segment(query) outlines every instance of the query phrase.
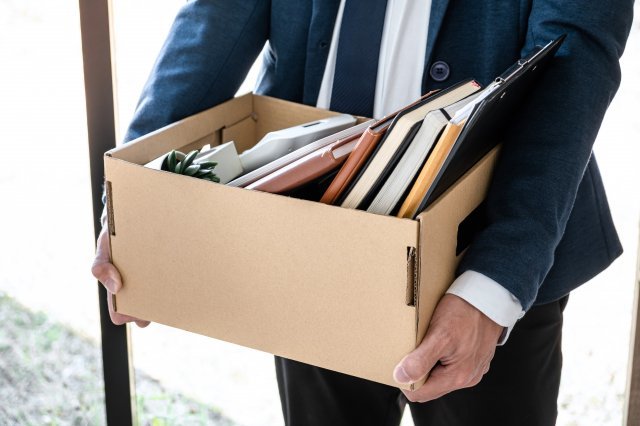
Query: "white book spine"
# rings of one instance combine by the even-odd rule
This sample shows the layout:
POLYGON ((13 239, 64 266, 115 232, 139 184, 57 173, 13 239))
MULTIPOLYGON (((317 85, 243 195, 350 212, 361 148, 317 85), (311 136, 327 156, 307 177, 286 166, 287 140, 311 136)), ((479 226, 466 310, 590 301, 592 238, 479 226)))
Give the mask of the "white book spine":
POLYGON ((376 196, 367 210, 368 212, 389 215, 412 180, 417 173, 439 135, 448 122, 448 119, 440 109, 429 113, 425 118, 417 134, 400 161, 376 196))

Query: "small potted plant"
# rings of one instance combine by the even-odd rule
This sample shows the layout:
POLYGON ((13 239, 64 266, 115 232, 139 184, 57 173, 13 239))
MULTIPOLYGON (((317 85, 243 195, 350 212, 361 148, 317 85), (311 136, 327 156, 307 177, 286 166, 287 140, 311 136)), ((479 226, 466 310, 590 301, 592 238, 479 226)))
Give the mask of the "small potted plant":
POLYGON ((196 160, 199 150, 194 150, 186 154, 176 150, 173 150, 169 153, 168 153, 162 162, 161 170, 198 178, 218 183, 220 182, 219 177, 215 174, 213 170, 217 164, 216 162, 207 161, 199 162, 196 160))

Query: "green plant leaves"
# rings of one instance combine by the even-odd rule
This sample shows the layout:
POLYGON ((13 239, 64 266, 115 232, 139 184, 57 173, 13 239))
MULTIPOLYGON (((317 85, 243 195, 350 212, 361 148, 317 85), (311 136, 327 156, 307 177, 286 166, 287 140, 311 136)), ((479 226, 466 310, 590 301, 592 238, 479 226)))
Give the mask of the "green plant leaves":
POLYGON ((216 175, 213 170, 217 164, 216 162, 206 161, 200 163, 195 160, 200 150, 193 150, 186 154, 176 150, 172 150, 164 159, 161 166, 161 170, 172 172, 178 174, 195 177, 213 182, 219 183, 220 179, 216 175))

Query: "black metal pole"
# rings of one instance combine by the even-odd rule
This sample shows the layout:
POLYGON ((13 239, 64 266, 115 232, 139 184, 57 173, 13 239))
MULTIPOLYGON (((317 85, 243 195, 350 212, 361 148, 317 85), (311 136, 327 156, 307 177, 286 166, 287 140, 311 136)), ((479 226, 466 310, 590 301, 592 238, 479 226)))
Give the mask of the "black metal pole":
MULTIPOLYGON (((86 107, 94 222, 94 231, 96 240, 101 228, 100 217, 103 206, 101 199, 104 172, 103 163, 103 153, 115 146, 115 115, 110 32, 110 0, 79 0, 86 103, 86 107)), ((99 285, 99 299, 101 326, 103 365, 106 419, 108 425, 126 426, 133 424, 135 404, 131 404, 134 393, 127 332, 126 326, 116 326, 111 323, 107 306, 106 291, 99 285)))

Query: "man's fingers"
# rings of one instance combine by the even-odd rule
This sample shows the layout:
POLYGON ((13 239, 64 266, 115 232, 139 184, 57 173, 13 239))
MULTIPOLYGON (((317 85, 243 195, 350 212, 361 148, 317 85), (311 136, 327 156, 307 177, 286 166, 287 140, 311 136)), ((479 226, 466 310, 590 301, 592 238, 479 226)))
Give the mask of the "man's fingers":
POLYGON ((421 354, 415 354, 411 353, 404 358, 395 368, 393 373, 395 381, 402 384, 408 384, 416 382, 426 376, 437 363, 437 359, 435 360, 431 357, 421 358, 421 354))
POLYGON ((122 280, 119 272, 111 262, 110 255, 109 239, 107 233, 107 228, 105 227, 101 232, 97 241, 96 254, 91 270, 93 275, 112 293, 117 293, 122 286, 122 280))
POLYGON ((121 325, 127 322, 127 318, 128 319, 126 315, 120 314, 114 311, 113 304, 112 296, 113 296, 112 292, 108 291, 107 292, 107 298, 108 308, 111 320, 115 325, 121 325))
POLYGON ((149 325, 149 321, 141 320, 137 318, 127 315, 118 313, 114 311, 112 303, 112 293, 108 291, 107 295, 108 307, 111 320, 115 325, 122 325, 128 322, 135 322, 138 326, 143 328, 149 325))
POLYGON ((96 261, 106 262, 110 261, 110 245, 107 227, 103 227, 98 237, 96 248, 96 261))
POLYGON ((473 386, 479 382, 482 375, 474 372, 466 372, 458 367, 438 365, 434 368, 423 386, 415 391, 403 391, 408 399, 413 402, 424 402, 433 400, 453 391, 456 390, 473 386))
POLYGON ((131 316, 118 313, 110 310, 110 317, 112 322, 116 325, 122 325, 131 322, 135 322, 139 327, 143 328, 147 327, 150 323, 149 321, 141 320, 131 316))
POLYGON ((115 294, 119 291, 122 286, 121 281, 121 277, 118 270, 114 265, 109 262, 101 263, 97 263, 97 260, 92 266, 92 273, 110 292, 115 294))
POLYGON ((425 384, 415 391, 403 391, 408 400, 415 402, 425 402, 439 397, 451 391, 453 388, 451 379, 446 371, 446 367, 439 365, 432 370, 430 375, 425 384))
POLYGON ((408 384, 416 382, 425 377, 438 362, 442 354, 445 344, 444 339, 437 338, 431 333, 427 332, 427 334, 419 346, 401 360, 394 370, 394 380, 399 383, 404 384, 408 384))
POLYGON ((425 337, 421 343, 413 352, 406 356, 396 368, 394 376, 397 381, 404 384, 414 383, 428 374, 428 378, 420 389, 412 392, 404 392, 411 401, 428 401, 439 397, 454 390, 476 385, 488 370, 502 327, 487 317, 467 302, 453 295, 445 295, 439 303, 434 313, 425 337))
POLYGON ((111 321, 116 325, 121 325, 130 322, 135 322, 138 326, 143 328, 149 325, 151 322, 115 312, 113 308, 112 295, 118 292, 122 286, 122 278, 117 268, 111 263, 109 239, 107 227, 104 226, 98 238, 96 250, 96 255, 92 267, 92 274, 104 285, 107 290, 107 295, 108 307, 111 321))

